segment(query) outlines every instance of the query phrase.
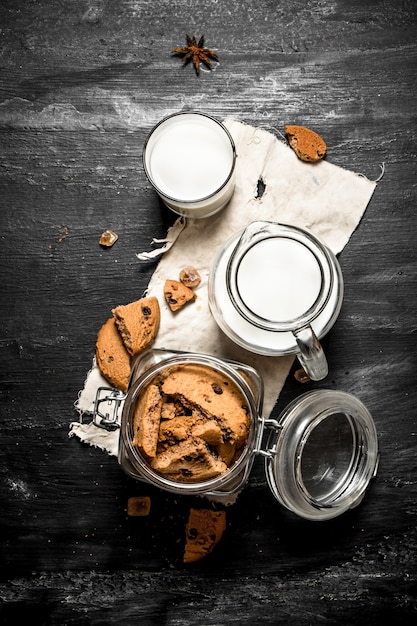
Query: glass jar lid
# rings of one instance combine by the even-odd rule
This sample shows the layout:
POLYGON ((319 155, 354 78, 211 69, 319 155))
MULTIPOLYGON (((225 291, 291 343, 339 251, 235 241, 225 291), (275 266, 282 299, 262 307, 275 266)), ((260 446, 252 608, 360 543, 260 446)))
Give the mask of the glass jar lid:
POLYGON ((301 517, 311 520, 326 520, 336 517, 359 504, 371 480, 376 474, 379 458, 377 435, 373 418, 361 401, 346 392, 330 390, 316 390, 302 395, 287 406, 276 423, 277 428, 271 430, 268 440, 265 464, 267 479, 273 494, 281 504, 301 517))

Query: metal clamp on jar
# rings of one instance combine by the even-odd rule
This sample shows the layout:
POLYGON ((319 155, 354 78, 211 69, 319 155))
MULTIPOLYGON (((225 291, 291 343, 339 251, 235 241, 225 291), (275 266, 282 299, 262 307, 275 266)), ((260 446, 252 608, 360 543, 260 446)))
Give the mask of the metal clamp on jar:
MULTIPOLYGON (((377 435, 372 415, 356 397, 341 391, 317 390, 303 394, 289 405, 276 420, 262 418, 263 382, 256 370, 244 364, 221 359, 208 355, 160 350, 149 350, 137 359, 133 368, 129 390, 126 397, 114 392, 98 391, 97 409, 104 402, 115 405, 113 417, 105 413, 103 427, 114 426, 114 416, 123 405, 121 418, 118 461, 128 475, 170 492, 212 497, 227 502, 245 486, 256 456, 263 455, 268 484, 276 499, 296 515, 311 520, 327 520, 337 516, 360 503, 371 480, 376 474, 379 458, 377 435), (172 426, 177 418, 175 402, 182 406, 179 415, 188 407, 189 419, 182 419, 178 441, 167 438, 159 442, 154 455, 150 457, 136 440, 138 419, 143 416, 145 397, 152 398, 151 389, 156 397, 145 401, 150 417, 149 426, 159 430, 162 420, 172 426), (201 390, 209 383, 215 395, 203 391, 200 407, 195 406, 196 386, 189 393, 183 381, 175 396, 169 396, 165 383, 173 373, 197 372, 201 380, 201 390), (192 452, 176 460, 167 475, 154 460, 175 445, 179 446, 190 436, 194 446, 201 437, 203 444, 198 457, 192 452), (239 401, 234 406, 244 410, 247 419, 244 431, 233 414, 228 425, 226 413, 221 410, 223 398, 225 403, 230 394, 239 401), (201 480, 193 478, 192 468, 201 467, 202 455, 213 455, 214 474, 201 480), (197 412, 197 425, 209 423, 210 427, 192 429, 192 412, 197 412), (209 410, 215 405, 221 409, 217 411, 218 424, 210 423, 214 414, 209 410), (226 463, 225 450, 235 445, 234 453, 226 463), (244 443, 238 443, 235 431, 245 434, 244 443), (165 394, 170 405, 162 411, 165 394), (181 458, 185 459, 181 468, 181 458)), ((167 428, 172 437, 175 429, 167 428)))

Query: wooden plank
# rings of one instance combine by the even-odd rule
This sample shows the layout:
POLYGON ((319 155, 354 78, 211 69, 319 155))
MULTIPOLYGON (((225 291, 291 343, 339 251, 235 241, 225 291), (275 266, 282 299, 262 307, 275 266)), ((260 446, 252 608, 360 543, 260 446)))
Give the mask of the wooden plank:
POLYGON ((0 334, 0 506, 1 536, 0 620, 6 624, 25 616, 40 624, 130 623, 167 624, 287 623, 378 624, 383 619, 409 624, 416 616, 416 422, 415 418, 417 227, 415 204, 417 20, 412 2, 346 0, 306 3, 302 0, 244 2, 205 0, 201 2, 126 0, 117 3, 95 0, 22 2, 1 2, 0 101, 0 290, 3 313, 0 334), (339 320, 324 341, 331 372, 325 382, 299 385, 291 372, 273 416, 304 390, 325 387, 345 390, 363 399, 375 418, 382 455, 378 475, 361 505, 337 520, 316 525, 297 518, 277 503, 268 489, 261 457, 257 458, 247 486, 235 505, 227 509, 228 529, 215 552, 189 569, 181 564, 185 522, 190 506, 201 506, 202 501, 165 493, 125 476, 114 458, 68 437, 68 424, 78 416, 73 406, 92 360, 97 332, 113 307, 142 296, 157 262, 140 263, 135 253, 152 247, 152 238, 162 238, 175 217, 162 207, 142 171, 142 146, 151 127, 169 112, 197 109, 223 119, 231 116, 269 131, 282 139, 286 122, 307 125, 322 134, 328 146, 328 161, 374 180, 384 172, 360 225, 339 258, 345 278, 345 298, 339 320), (206 45, 217 50, 221 62, 198 76, 169 51, 185 42, 186 33, 204 35, 206 45), (145 518, 127 518, 127 498, 137 495, 151 496, 151 515, 145 518), (120 237, 114 247, 106 251, 97 244, 104 229, 113 228, 120 237))

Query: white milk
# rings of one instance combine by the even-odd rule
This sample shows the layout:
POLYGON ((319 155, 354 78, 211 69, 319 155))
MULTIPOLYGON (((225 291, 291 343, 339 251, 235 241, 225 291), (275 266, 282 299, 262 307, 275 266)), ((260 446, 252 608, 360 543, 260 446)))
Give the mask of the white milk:
POLYGON ((258 242, 247 251, 240 263, 236 278, 239 294, 246 307, 256 315, 261 318, 275 322, 281 322, 293 320, 302 316, 314 305, 320 293, 322 279, 320 266, 313 253, 300 242, 290 239, 274 237, 258 242))
POLYGON ((203 217, 213 214, 222 208, 231 197, 234 187, 234 178, 235 150, 231 138, 224 127, 212 118, 196 113, 175 114, 161 122, 151 133, 145 146, 144 157, 145 170, 150 181, 165 204, 180 214, 192 217, 203 217))
MULTIPOLYGON (((237 278, 239 294, 253 313, 270 321, 281 322, 285 325, 293 315, 299 316, 306 312, 315 301, 319 293, 321 284, 321 272, 319 264, 312 252, 302 244, 292 239, 280 238, 260 240, 244 256, 240 267, 237 271, 237 278)), ((209 301, 211 311, 217 323, 224 333, 238 345, 252 352, 263 355, 283 355, 296 353, 298 349, 295 337, 291 331, 271 331, 254 324, 239 313, 230 298, 227 285, 228 264, 239 237, 237 233, 219 253, 213 265, 209 281, 209 301)), ((343 279, 337 262, 334 258, 330 261, 334 274, 334 280, 327 303, 321 312, 310 324, 319 339, 331 328, 340 310, 343 293, 343 279)))

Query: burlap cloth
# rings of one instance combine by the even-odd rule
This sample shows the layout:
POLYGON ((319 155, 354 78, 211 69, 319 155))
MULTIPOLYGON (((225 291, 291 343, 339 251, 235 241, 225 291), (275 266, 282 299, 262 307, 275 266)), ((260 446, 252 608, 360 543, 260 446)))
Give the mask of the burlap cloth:
MULTIPOLYGON (((232 359, 252 365, 262 376, 265 387, 263 415, 268 418, 276 402, 295 357, 270 357, 255 355, 235 345, 220 331, 209 310, 207 286, 209 271, 215 255, 229 238, 255 220, 269 220, 302 227, 316 235, 336 254, 340 253, 358 225, 376 186, 376 182, 325 161, 315 164, 302 163, 286 144, 267 131, 233 120, 225 120, 225 124, 234 138, 237 154, 235 192, 228 206, 212 218, 186 221, 179 218, 169 230, 165 240, 153 242, 163 244, 148 252, 137 253, 138 259, 143 260, 161 257, 149 283, 147 294, 157 296, 161 307, 160 329, 153 347, 205 353, 232 359), (174 314, 166 305, 163 295, 163 285, 167 278, 178 279, 179 272, 185 265, 193 265, 200 273, 202 281, 197 290, 198 299, 174 314), (258 192, 258 180, 263 180, 264 191, 261 196, 258 192)), ((108 386, 94 362, 75 404, 81 420, 71 423, 69 435, 74 436, 117 456, 118 431, 108 432, 90 423, 97 387, 108 386)), ((113 302, 114 307, 128 302, 113 302)))

